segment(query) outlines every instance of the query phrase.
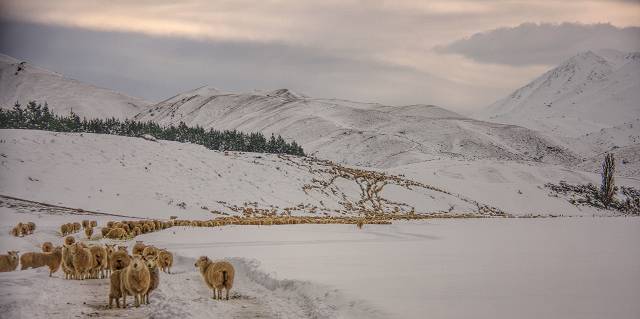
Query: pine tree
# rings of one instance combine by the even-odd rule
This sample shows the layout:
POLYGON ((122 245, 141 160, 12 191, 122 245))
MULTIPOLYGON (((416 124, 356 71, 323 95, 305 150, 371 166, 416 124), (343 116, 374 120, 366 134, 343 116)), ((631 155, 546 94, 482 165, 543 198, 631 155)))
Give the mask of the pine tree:
POLYGON ((218 131, 214 129, 205 130, 202 126, 189 127, 183 121, 176 127, 172 125, 165 127, 153 122, 140 122, 128 119, 121 121, 115 118, 101 119, 91 119, 81 118, 71 110, 68 116, 55 115, 51 112, 46 101, 44 106, 33 101, 28 103, 25 110, 17 101, 12 110, 0 110, 0 128, 29 129, 38 129, 62 132, 82 132, 102 134, 107 134, 136 137, 148 134, 160 139, 198 144, 214 150, 246 151, 253 152, 282 153, 304 156, 304 150, 294 141, 288 143, 280 136, 271 135, 269 142, 262 133, 252 133, 248 134, 234 130, 218 131))

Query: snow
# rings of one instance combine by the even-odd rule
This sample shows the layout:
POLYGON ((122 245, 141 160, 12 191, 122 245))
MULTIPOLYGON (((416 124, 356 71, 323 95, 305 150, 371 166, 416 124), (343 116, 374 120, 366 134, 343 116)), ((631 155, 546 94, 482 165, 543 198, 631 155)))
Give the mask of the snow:
POLYGON ((11 57, 0 54, 0 108, 12 108, 17 101, 24 106, 32 100, 43 104, 47 102, 50 109, 59 114, 67 115, 71 110, 81 117, 94 118, 107 118, 114 117, 122 119, 131 117, 146 108, 149 103, 141 99, 132 97, 113 91, 93 86, 32 65, 28 63, 21 64, 21 62, 11 57))
MULTIPOLYGON (((476 117, 490 121, 518 125, 542 132, 571 137, 578 137, 585 134, 620 125, 631 120, 640 118, 640 55, 636 53, 624 53, 611 50, 600 52, 581 52, 517 90, 507 97, 476 113, 476 117)), ((640 128, 635 128, 636 134, 640 128)))
MULTIPOLYGON (((307 207, 318 206, 318 212, 333 215, 353 215, 353 211, 347 211, 343 203, 355 203, 363 199, 360 185, 353 179, 337 178, 333 185, 322 190, 304 190, 304 185, 315 185, 314 180, 329 181, 333 175, 322 172, 332 167, 322 162, 307 158, 256 153, 222 152, 209 150, 199 145, 97 134, 59 133, 31 130, 0 130, 0 160, 0 194, 57 205, 130 216, 167 218, 172 215, 194 219, 208 219, 218 216, 213 211, 235 214, 242 213, 231 210, 233 206, 246 207, 255 202, 261 208, 277 208, 280 213, 286 208, 302 205, 307 207)), ((403 202, 408 198, 423 198, 414 207, 416 212, 427 213, 447 210, 453 204, 458 212, 472 212, 477 210, 475 203, 446 193, 421 187, 399 187, 391 191, 383 192, 383 197, 393 202, 403 202)), ((398 206, 401 211, 410 212, 411 207, 385 203, 389 211, 398 206)), ((293 209, 294 214, 307 214, 311 209, 293 209)), ((387 188, 395 184, 391 181, 387 188)))
POLYGON ((576 159, 574 154, 540 134, 520 127, 477 121, 433 105, 388 106, 372 103, 362 103, 344 100, 311 98, 283 89, 270 92, 232 93, 209 87, 203 87, 175 96, 159 103, 140 113, 134 118, 145 121, 150 120, 166 125, 184 123, 191 126, 198 125, 206 128, 235 129, 247 132, 261 132, 268 136, 273 133, 300 143, 308 154, 348 165, 385 168, 429 160, 457 158, 470 159, 500 159, 541 160, 554 163, 572 163, 576 159))
MULTIPOLYGON (((353 225, 233 226, 219 228, 177 227, 139 237, 147 243, 166 248, 177 254, 173 274, 161 274, 160 289, 152 294, 151 305, 129 310, 106 309, 108 288, 106 280, 65 281, 59 271, 51 279, 44 269, 0 273, 0 311, 8 317, 49 318, 90 317, 110 318, 123 316, 165 318, 204 318, 214 315, 219 318, 425 318, 575 318, 636 318, 640 313, 640 306, 635 301, 640 293, 640 249, 636 244, 640 238, 640 218, 593 218, 435 220, 387 225, 367 225, 360 231, 353 225), (213 301, 193 264, 199 255, 229 259, 238 271, 231 301, 213 301)), ((78 216, 51 214, 46 211, 19 212, 4 206, 1 210, 0 249, 37 250, 41 241, 62 242, 55 230, 62 220, 80 220, 78 216), (8 223, 17 220, 35 220, 38 226, 35 234, 21 238, 10 237, 8 223)), ((102 227, 108 219, 101 216, 92 217, 102 227)))
MULTIPOLYGON (((475 161, 446 161, 442 160, 407 165, 388 170, 394 174, 403 174, 410 179, 423 182, 427 181, 434 186, 452 190, 459 194, 501 209, 515 215, 552 215, 575 216, 610 215, 610 213, 589 207, 576 207, 563 199, 549 196, 549 190, 543 186, 547 183, 557 183, 564 181, 573 184, 583 184, 592 183, 599 186, 600 180, 599 172, 587 172, 558 165, 539 163, 508 161, 493 161, 489 160, 475 161)), ((627 178, 620 176, 616 176, 616 184, 640 188, 640 181, 636 178, 627 178)), ((618 167, 626 164, 618 163, 618 167)))
MULTIPOLYGON (((323 191, 316 189, 304 191, 305 185, 318 185, 313 180, 330 181, 333 175, 323 171, 332 168, 323 162, 307 158, 254 153, 226 152, 213 151, 197 145, 166 141, 95 134, 59 133, 30 130, 0 130, 0 180, 0 194, 57 205, 128 216, 167 218, 172 215, 194 219, 207 219, 219 216, 216 212, 239 214, 233 207, 250 207, 255 202, 259 208, 277 208, 278 212, 291 207, 294 214, 354 215, 344 206, 345 202, 355 203, 364 199, 359 184, 353 179, 338 178, 323 191)), ((576 207, 559 198, 549 197, 543 186, 547 182, 599 183, 599 174, 569 169, 563 166, 541 163, 482 160, 472 161, 441 160, 411 164, 390 169, 388 173, 443 190, 452 194, 420 187, 401 187, 391 182, 382 188, 380 195, 390 201, 385 207, 388 213, 396 207, 407 213, 412 208, 419 213, 450 211, 462 213, 477 211, 475 201, 497 207, 511 214, 600 215, 610 213, 592 208, 576 207)), ((639 180, 619 177, 617 183, 640 188, 639 180)))

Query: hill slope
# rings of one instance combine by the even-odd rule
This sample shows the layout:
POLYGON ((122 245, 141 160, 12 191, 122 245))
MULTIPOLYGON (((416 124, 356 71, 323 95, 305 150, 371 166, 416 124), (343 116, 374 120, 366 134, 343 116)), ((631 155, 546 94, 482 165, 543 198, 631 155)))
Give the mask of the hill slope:
POLYGON ((67 78, 61 75, 29 64, 4 55, 0 54, 0 108, 11 108, 17 101, 23 105, 32 100, 42 103, 46 101, 51 109, 58 114, 67 114, 72 110, 81 117, 94 118, 102 118, 115 117, 120 119, 131 117, 145 108, 150 104, 143 100, 67 78))
POLYGON ((188 125, 247 131, 258 131, 268 134, 275 133, 295 140, 302 145, 307 153, 341 163, 353 165, 375 167, 388 167, 439 159, 480 159, 531 160, 558 163, 572 163, 575 159, 572 153, 539 134, 521 127, 477 121, 438 107, 429 105, 389 106, 332 99, 309 98, 284 89, 268 92, 230 93, 207 87, 203 87, 192 91, 183 93, 161 102, 136 116, 140 120, 152 120, 166 125, 184 122, 188 125))
POLYGON ((595 52, 588 51, 581 53, 569 59, 557 67, 547 72, 525 86, 517 90, 507 97, 496 102, 475 115, 480 119, 523 126, 534 130, 551 133, 561 136, 576 137, 605 128, 621 125, 631 120, 640 118, 640 53, 623 53, 611 50, 595 52))
POLYGON ((27 130, 0 130, 2 140, 0 174, 0 194, 44 203, 127 216, 164 218, 175 215, 193 219, 207 219, 226 214, 242 214, 246 208, 298 214, 356 216, 366 212, 400 213, 405 212, 429 213, 441 211, 471 212, 479 210, 476 203, 460 196, 397 176, 339 166, 329 162, 300 157, 255 153, 244 153, 212 151, 198 145, 96 134, 58 133, 27 130))

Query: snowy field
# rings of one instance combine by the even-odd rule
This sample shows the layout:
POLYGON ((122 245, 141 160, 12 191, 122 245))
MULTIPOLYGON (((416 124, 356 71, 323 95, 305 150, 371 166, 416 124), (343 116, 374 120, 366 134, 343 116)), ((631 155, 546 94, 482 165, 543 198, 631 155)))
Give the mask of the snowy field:
POLYGON ((307 225, 275 227, 230 227, 219 230, 202 229, 177 231, 173 234, 157 233, 144 236, 145 240, 192 257, 204 254, 214 256, 232 256, 260 260, 263 269, 278 278, 305 280, 332 287, 374 306, 386 316, 400 318, 639 318, 640 307, 636 300, 640 294, 640 218, 567 218, 563 219, 514 219, 446 220, 388 225, 369 225, 361 232, 351 225, 307 225))
MULTIPOLYGON (((177 256, 172 275, 162 274, 159 289, 151 296, 151 305, 127 310, 106 308, 108 289, 106 280, 71 281, 62 279, 61 270, 50 279, 44 269, 0 273, 0 313, 9 318, 67 318, 80 317, 119 318, 123 317, 186 318, 218 317, 223 318, 603 318, 639 318, 640 305, 636 302, 640 292, 640 218, 575 218, 435 220, 387 225, 366 225, 361 231, 352 225, 233 226, 218 228, 176 227, 136 238, 171 251, 177 256), (230 302, 217 302, 208 298, 210 293, 193 266, 196 257, 201 255, 228 259, 237 267, 236 281, 230 302)), ((0 250, 36 251, 43 241, 61 242, 55 230, 60 223, 87 217, 36 212, 26 213, 0 207, 0 250), (10 237, 7 226, 20 220, 34 220, 39 225, 35 234, 21 238, 10 237)), ((95 216, 100 227, 112 218, 95 216)))

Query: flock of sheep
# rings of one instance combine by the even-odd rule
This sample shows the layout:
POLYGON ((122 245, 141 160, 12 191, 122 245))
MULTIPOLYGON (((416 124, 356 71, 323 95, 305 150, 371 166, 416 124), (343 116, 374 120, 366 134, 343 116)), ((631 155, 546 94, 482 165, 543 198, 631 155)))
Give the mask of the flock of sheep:
MULTIPOLYGON (((61 226, 61 235, 66 236, 61 246, 55 246, 50 242, 42 243, 42 252, 28 252, 19 256, 19 251, 10 251, 5 255, 0 255, 0 272, 15 271, 20 263, 21 270, 48 266, 50 277, 61 268, 65 275, 64 278, 77 280, 109 278, 110 288, 107 305, 112 309, 114 300, 117 308, 127 308, 126 296, 133 296, 136 308, 143 304, 149 304, 149 294, 158 287, 160 280, 160 271, 170 274, 173 263, 173 254, 165 249, 160 249, 150 245, 146 245, 141 241, 137 241, 129 254, 127 247, 113 244, 84 243, 68 235, 79 231, 80 226, 84 227, 85 234, 89 240, 98 222, 86 220, 81 223, 69 223, 61 226)), ((194 266, 198 269, 208 287, 213 290, 213 299, 222 299, 222 290, 226 291, 226 299, 229 300, 229 292, 232 287, 235 273, 233 266, 224 260, 215 262, 203 255, 197 261, 194 266)), ((110 239, 109 233, 118 239, 132 238, 137 234, 166 228, 176 224, 172 219, 171 222, 151 221, 129 221, 109 222, 102 231, 110 239)), ((17 236, 33 233, 36 224, 31 223, 19 223, 11 233, 17 236)))

